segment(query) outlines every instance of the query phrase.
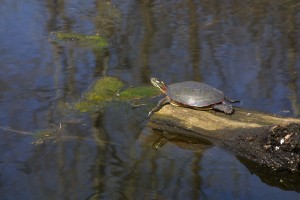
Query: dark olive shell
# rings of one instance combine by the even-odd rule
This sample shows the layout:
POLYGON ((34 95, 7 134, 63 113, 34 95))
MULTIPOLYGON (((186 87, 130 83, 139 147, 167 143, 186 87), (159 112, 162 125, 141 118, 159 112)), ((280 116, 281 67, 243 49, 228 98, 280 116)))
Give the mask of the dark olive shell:
POLYGON ((166 94, 171 100, 183 105, 195 107, 202 107, 209 106, 213 104, 220 103, 224 101, 224 93, 221 91, 211 86, 207 85, 203 83, 191 81, 186 81, 188 82, 184 82, 172 84, 168 85, 166 94))

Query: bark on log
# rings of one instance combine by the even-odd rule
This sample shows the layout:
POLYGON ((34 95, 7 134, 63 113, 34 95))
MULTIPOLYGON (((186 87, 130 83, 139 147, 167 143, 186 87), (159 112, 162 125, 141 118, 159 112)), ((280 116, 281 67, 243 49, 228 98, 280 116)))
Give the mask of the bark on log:
POLYGON ((227 115, 221 112, 217 112, 212 110, 206 111, 195 110, 188 108, 166 105, 160 111, 155 113, 149 120, 148 125, 151 129, 164 131, 164 137, 171 139, 175 137, 195 138, 201 140, 225 147, 235 153, 237 157, 246 162, 250 161, 256 165, 265 166, 276 171, 287 171, 299 174, 300 170, 300 119, 294 118, 286 118, 246 109, 239 108, 235 108, 235 113, 231 115, 227 115))

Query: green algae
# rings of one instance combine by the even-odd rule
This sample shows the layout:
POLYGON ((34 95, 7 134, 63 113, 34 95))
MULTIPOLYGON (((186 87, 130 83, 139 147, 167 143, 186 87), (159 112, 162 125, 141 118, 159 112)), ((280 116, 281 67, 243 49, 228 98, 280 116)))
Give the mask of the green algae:
POLYGON ((51 32, 49 35, 49 41, 53 43, 54 44, 62 46, 90 48, 103 48, 108 46, 108 44, 107 40, 102 37, 98 35, 86 35, 74 33, 55 32, 51 32))
POLYGON ((80 112, 95 112, 99 111, 112 104, 113 102, 119 104, 129 101, 134 100, 146 98, 150 98, 159 94, 160 94, 160 90, 152 86, 145 86, 124 88, 124 83, 115 77, 103 77, 95 82, 83 96, 73 107, 80 112))

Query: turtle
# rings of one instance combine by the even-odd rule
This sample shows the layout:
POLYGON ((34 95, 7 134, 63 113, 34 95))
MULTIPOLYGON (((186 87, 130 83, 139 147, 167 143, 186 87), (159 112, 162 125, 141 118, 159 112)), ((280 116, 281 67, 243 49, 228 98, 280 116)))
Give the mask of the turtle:
POLYGON ((166 97, 162 98, 154 108, 149 112, 148 116, 150 116, 155 112, 159 111, 164 105, 169 103, 176 106, 180 106, 193 108, 203 110, 207 110, 212 109, 216 110, 221 111, 227 114, 231 114, 235 111, 230 103, 235 103, 240 101, 238 100, 232 100, 226 97, 223 92, 213 87, 203 83, 199 82, 192 81, 188 81, 167 85, 162 81, 161 81, 156 78, 151 78, 151 82, 154 86, 159 88, 162 92, 166 94, 166 97))

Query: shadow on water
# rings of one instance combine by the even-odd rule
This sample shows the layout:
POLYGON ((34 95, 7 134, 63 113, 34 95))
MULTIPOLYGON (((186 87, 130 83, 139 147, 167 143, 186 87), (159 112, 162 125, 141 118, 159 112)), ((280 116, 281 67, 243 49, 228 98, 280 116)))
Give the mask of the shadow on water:
POLYGON ((43 1, 31 0, 17 2, 3 1, 0 8, 0 66, 0 165, 0 199, 295 199, 299 198, 299 190, 291 187, 282 187, 259 178, 267 174, 260 170, 254 173, 227 151, 217 147, 203 146, 199 150, 184 148, 179 144, 191 147, 178 141, 169 142, 158 149, 153 149, 152 142, 156 137, 146 126, 148 111, 155 105, 157 99, 150 99, 133 109, 130 101, 116 102, 96 112, 82 114, 70 110, 70 106, 79 101, 84 93, 95 79, 105 76, 117 77, 129 86, 136 87, 147 85, 150 77, 156 77, 168 83, 190 80, 202 81, 222 90, 231 97, 242 100, 242 107, 291 116, 299 116, 299 37, 299 2, 295 0, 285 1, 231 1, 227 0, 217 1, 133 1, 43 1), (48 37, 51 32, 77 33, 83 35, 100 35, 108 41, 108 47, 104 49, 58 46, 49 43, 48 37), (60 133, 48 139, 45 131, 43 141, 35 145, 33 135, 41 130, 47 130, 53 127, 60 133))

